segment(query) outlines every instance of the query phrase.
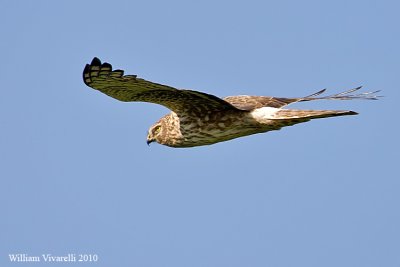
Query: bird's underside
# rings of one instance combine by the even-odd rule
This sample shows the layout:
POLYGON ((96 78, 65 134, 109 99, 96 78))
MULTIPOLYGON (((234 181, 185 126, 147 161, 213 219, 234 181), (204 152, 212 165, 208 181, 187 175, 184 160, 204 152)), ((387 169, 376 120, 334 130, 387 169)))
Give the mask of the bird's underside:
POLYGON ((352 94, 362 88, 358 87, 338 94, 327 96, 320 96, 325 89, 309 96, 298 98, 287 98, 263 96, 232 96, 222 99, 206 93, 190 90, 182 90, 172 87, 144 80, 134 75, 124 75, 123 70, 112 70, 111 64, 101 62, 98 58, 94 58, 91 64, 87 64, 83 72, 83 79, 86 85, 116 99, 126 102, 139 101, 159 104, 169 108, 172 112, 163 117, 148 130, 147 143, 155 141, 161 144, 173 147, 189 147, 213 144, 243 136, 275 130, 314 119, 357 114, 353 111, 339 110, 302 110, 284 109, 287 105, 298 102, 318 100, 378 99, 374 92, 352 94))

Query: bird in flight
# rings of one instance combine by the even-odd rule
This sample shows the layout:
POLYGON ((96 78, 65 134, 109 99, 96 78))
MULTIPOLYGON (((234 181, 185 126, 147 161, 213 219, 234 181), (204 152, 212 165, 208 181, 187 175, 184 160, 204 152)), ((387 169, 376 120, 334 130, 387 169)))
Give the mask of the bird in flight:
POLYGON ((336 94, 327 96, 320 96, 325 90, 321 90, 309 96, 297 98, 288 98, 264 96, 252 96, 244 95, 227 97, 222 99, 213 95, 193 90, 183 90, 149 81, 139 78, 135 75, 125 75, 123 70, 113 70, 109 63, 102 63, 96 56, 90 64, 86 65, 83 72, 83 80, 86 85, 120 101, 129 102, 139 101, 160 104, 172 111, 163 117, 149 129, 147 137, 147 144, 153 142, 172 147, 192 147, 212 144, 225 141, 244 136, 281 129, 283 127, 305 122, 314 119, 359 114, 353 111, 345 110, 308 110, 284 109, 287 105, 299 102, 318 100, 340 100, 363 99, 375 100, 378 96, 374 95, 379 91, 353 94, 362 87, 359 87, 336 94))

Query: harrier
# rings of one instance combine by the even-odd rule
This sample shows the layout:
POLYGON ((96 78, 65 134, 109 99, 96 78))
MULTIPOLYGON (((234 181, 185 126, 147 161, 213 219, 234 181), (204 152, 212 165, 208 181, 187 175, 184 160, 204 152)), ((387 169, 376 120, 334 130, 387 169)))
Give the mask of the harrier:
POLYGON ((172 87, 152 82, 139 78, 135 75, 125 75, 123 70, 112 70, 112 66, 108 63, 102 63, 98 58, 94 58, 91 63, 86 65, 83 72, 83 80, 86 85, 120 101, 128 102, 139 101, 159 104, 169 108, 171 112, 163 117, 149 129, 147 137, 148 144, 155 141, 160 144, 172 147, 190 147, 208 145, 244 136, 281 129, 283 127, 305 122, 314 119, 358 114, 354 111, 342 110, 306 110, 284 109, 287 105, 298 102, 317 100, 377 99, 376 92, 353 94, 362 87, 358 87, 338 94, 321 97, 325 89, 308 96, 299 98, 289 98, 262 96, 232 96, 222 99, 210 94, 191 90, 182 90, 172 87))

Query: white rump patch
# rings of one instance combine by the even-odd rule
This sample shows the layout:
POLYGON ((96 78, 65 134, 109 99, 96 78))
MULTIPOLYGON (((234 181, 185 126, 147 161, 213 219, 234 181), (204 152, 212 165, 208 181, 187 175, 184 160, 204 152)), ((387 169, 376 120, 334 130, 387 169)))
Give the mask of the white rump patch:
POLYGON ((255 110, 251 112, 252 117, 257 120, 260 120, 271 119, 275 118, 275 114, 282 109, 270 107, 263 107, 261 108, 255 109, 255 110))

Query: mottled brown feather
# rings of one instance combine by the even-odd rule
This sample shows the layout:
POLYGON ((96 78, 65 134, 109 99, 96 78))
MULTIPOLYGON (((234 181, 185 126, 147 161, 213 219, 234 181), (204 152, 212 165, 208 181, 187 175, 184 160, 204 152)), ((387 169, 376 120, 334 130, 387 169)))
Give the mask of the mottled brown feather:
POLYGON ((83 72, 83 78, 86 85, 114 98, 124 102, 137 101, 149 102, 162 105, 172 110, 172 112, 163 117, 149 129, 147 140, 148 144, 155 141, 161 144, 174 147, 188 147, 212 144, 248 135, 276 130, 284 127, 319 118, 358 114, 352 111, 317 110, 289 110, 281 108, 295 102, 325 99, 341 100, 360 99, 378 99, 373 93, 351 94, 362 87, 358 87, 335 95, 319 97, 325 89, 308 96, 300 98, 287 98, 263 96, 233 96, 221 99, 213 95, 191 90, 180 90, 173 87, 152 82, 139 78, 135 75, 124 75, 123 70, 113 70, 109 63, 102 63, 98 58, 94 58, 91 64, 87 64, 83 72))
POLYGON ((282 108, 292 103, 309 101, 318 100, 350 100, 357 99, 376 100, 381 96, 377 96, 374 94, 380 91, 369 92, 357 94, 351 94, 354 92, 359 90, 363 87, 361 86, 342 92, 337 94, 319 97, 316 97, 327 91, 324 89, 305 97, 293 98, 287 98, 264 96, 249 96, 245 95, 239 96, 233 96, 225 97, 224 100, 228 102, 237 108, 243 110, 253 110, 258 108, 267 107, 282 108))
POLYGON ((258 108, 265 107, 269 107, 280 108, 285 106, 294 102, 298 102, 300 98, 284 98, 264 96, 230 96, 223 99, 226 101, 237 108, 243 110, 252 110, 258 108))

